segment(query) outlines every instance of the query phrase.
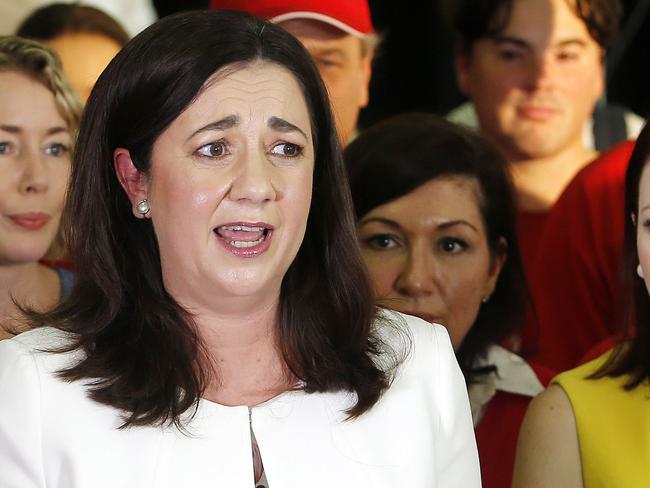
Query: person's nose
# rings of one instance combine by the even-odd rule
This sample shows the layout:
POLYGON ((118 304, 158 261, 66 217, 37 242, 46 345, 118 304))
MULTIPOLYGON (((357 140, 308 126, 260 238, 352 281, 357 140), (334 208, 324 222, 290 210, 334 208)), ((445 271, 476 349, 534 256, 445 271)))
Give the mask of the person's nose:
POLYGON ((533 91, 549 89, 553 87, 557 80, 557 62, 552 55, 545 53, 538 56, 532 57, 528 67, 528 78, 527 82, 529 90, 533 91))
POLYGON ((243 155, 242 159, 238 164, 238 169, 234 178, 230 193, 230 199, 235 201, 248 202, 257 204, 276 199, 277 193, 273 180, 274 174, 274 167, 262 150, 254 149, 250 149, 243 155))
POLYGON ((396 291, 401 295, 412 298, 419 298, 431 295, 435 289, 434 277, 435 271, 435 263, 433 257, 428 255, 427 249, 410 249, 403 269, 397 277, 395 284, 396 291))
POLYGON ((24 149, 19 156, 17 161, 20 173, 19 180, 19 186, 21 193, 41 193, 47 191, 49 184, 49 175, 46 162, 40 152, 34 149, 24 149))

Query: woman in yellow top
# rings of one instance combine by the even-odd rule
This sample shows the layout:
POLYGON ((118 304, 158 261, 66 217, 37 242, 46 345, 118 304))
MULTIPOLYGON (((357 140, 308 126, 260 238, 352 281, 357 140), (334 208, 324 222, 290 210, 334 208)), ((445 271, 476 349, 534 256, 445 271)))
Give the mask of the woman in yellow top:
POLYGON ((650 188, 650 125, 646 125, 640 135, 630 161, 626 176, 626 217, 626 228, 625 267, 631 301, 629 321, 637 324, 636 331, 624 342, 596 360, 558 376, 550 387, 531 403, 520 432, 513 483, 513 487, 539 488, 544 487, 635 487, 650 486, 650 188))

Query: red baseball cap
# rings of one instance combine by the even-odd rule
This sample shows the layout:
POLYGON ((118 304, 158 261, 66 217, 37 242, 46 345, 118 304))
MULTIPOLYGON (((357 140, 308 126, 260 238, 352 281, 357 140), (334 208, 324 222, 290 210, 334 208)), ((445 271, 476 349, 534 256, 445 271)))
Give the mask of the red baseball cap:
POLYGON ((374 32, 367 0, 211 0, 210 9, 222 9, 243 11, 268 20, 277 23, 295 19, 308 19, 320 21, 333 26, 353 36, 362 37, 374 32))

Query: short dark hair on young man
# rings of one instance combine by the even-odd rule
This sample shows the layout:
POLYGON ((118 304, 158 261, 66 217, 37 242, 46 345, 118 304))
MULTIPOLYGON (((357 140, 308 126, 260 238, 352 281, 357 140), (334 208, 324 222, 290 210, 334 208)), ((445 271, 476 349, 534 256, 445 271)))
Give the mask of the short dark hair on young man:
MULTIPOLYGON (((470 52, 475 42, 482 38, 499 35, 506 27, 509 22, 515 0, 449 0, 448 9, 456 32, 458 36, 460 49, 466 52, 470 52)), ((607 48, 618 34, 622 8, 619 0, 566 0, 570 7, 585 24, 591 35, 601 47, 607 48)))
POLYGON ((414 113, 399 115, 381 122, 366 130, 346 148, 345 155, 357 220, 375 208, 409 193, 429 181, 445 176, 462 176, 475 179, 480 189, 480 210, 486 229, 488 246, 493 257, 506 253, 507 257, 490 300, 482 305, 475 322, 457 352, 458 361, 469 383, 478 372, 474 370, 476 359, 485 353, 488 347, 505 339, 523 325, 529 297, 516 234, 516 209, 507 164, 500 154, 485 140, 477 134, 431 114, 414 113))
POLYGON ((130 36, 118 22, 105 12, 91 6, 65 3, 54 3, 42 7, 36 10, 23 20, 15 35, 45 41, 49 41, 65 34, 86 33, 101 34, 113 40, 122 48, 129 40, 130 36))
POLYGON ((362 414, 374 404, 388 384, 388 373, 375 365, 375 356, 385 350, 373 327, 377 313, 370 284, 357 246, 352 204, 329 101, 315 65, 302 45, 282 28, 240 12, 198 11, 169 16, 140 33, 112 60, 93 88, 82 119, 66 208, 75 210, 69 222, 71 256, 77 266, 77 280, 70 297, 49 314, 31 314, 37 325, 52 325, 73 333, 74 341, 67 350, 82 349, 86 354, 80 362, 62 373, 69 380, 92 379, 91 398, 126 411, 125 425, 180 422, 180 415, 198 402, 211 373, 208 358, 190 315, 168 294, 163 285, 159 250, 151 221, 134 218, 129 201, 113 170, 113 153, 116 147, 127 148, 138 170, 146 175, 150 169, 152 148, 159 135, 191 104, 206 82, 217 72, 242 69, 260 60, 284 67, 295 77, 304 94, 310 116, 315 156, 313 195, 304 240, 283 281, 280 294, 277 335, 278 346, 290 370, 303 382, 306 392, 348 390, 356 393, 357 403, 347 412, 353 416, 362 414))

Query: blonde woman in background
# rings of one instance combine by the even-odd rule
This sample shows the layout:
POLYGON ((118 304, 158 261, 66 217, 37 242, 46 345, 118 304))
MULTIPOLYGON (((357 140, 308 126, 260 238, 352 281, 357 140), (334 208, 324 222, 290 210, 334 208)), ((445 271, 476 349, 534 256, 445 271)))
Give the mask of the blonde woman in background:
POLYGON ((0 339, 8 337, 20 330, 20 315, 19 304, 42 310, 56 304, 72 285, 72 274, 65 269, 47 266, 40 262, 44 257, 55 259, 60 256, 63 247, 59 226, 65 193, 70 172, 70 154, 81 111, 81 105, 62 76, 60 63, 52 50, 39 43, 12 36, 1 36, 0 41, 0 339))

